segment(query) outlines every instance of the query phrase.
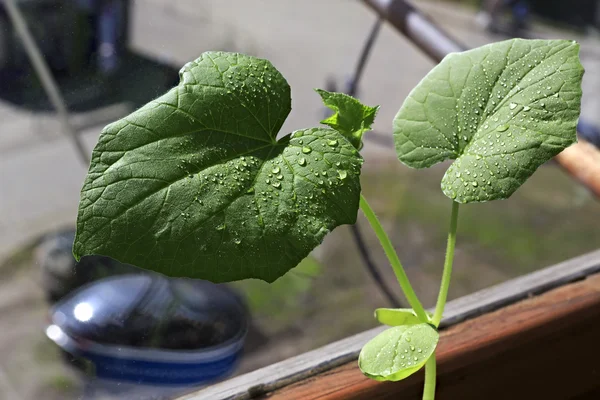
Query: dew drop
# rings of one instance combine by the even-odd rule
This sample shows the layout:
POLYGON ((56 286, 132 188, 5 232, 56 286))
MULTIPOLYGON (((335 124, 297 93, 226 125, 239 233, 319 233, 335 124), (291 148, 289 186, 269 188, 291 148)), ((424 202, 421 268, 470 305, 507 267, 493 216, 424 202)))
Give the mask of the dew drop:
POLYGON ((306 160, 303 156, 302 158, 298 159, 298 164, 301 166, 305 166, 306 164, 306 160))
POLYGON ((306 146, 302 148, 302 152, 305 154, 308 154, 312 152, 312 149, 310 147, 306 146))
POLYGON ((515 103, 510 103, 509 106, 510 109, 513 110, 517 107, 517 104, 515 103))
POLYGON ((338 170, 338 175, 341 180, 343 180, 347 178, 347 171, 343 170, 338 170))
POLYGON ((524 106, 523 111, 529 111, 531 108, 528 106, 524 106))
POLYGON ((327 143, 329 146, 334 147, 338 145, 338 141, 336 140, 328 140, 327 143))
POLYGON ((499 132, 503 132, 509 129, 509 126, 505 124, 501 125, 500 125, 495 129, 499 132))
POLYGON ((276 166, 272 168, 272 173, 274 174, 278 174, 280 172, 280 168, 277 166, 276 166))

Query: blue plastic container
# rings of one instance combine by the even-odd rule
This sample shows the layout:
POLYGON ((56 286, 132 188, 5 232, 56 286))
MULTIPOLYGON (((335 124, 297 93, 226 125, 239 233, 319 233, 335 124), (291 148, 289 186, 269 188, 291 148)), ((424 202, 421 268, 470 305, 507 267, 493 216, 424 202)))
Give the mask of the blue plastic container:
POLYGON ((83 287, 55 305, 51 311, 51 323, 46 330, 47 336, 68 353, 91 362, 95 370, 96 386, 109 390, 112 383, 131 392, 126 398, 160 398, 155 387, 162 387, 166 390, 160 393, 173 393, 180 389, 199 386, 224 377, 231 373, 241 353, 247 329, 247 311, 241 299, 226 286, 213 284, 209 282, 167 278, 157 275, 138 274, 106 278, 83 287), (145 397, 146 388, 151 388, 152 397, 145 397))

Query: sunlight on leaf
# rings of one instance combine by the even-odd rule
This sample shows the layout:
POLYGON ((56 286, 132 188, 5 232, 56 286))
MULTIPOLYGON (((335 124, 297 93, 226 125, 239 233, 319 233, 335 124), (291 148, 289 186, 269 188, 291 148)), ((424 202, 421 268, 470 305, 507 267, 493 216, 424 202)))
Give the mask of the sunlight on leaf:
POLYGON ((390 326, 411 325, 420 324, 422 323, 417 316, 413 309, 401 309, 383 308, 379 308, 375 310, 375 318, 381 323, 390 326))
POLYGON ((341 133, 358 149, 362 148, 362 135, 366 132, 370 130, 380 106, 371 107, 364 105, 356 99, 343 93, 328 92, 317 88, 316 92, 321 96, 324 103, 327 107, 334 111, 334 115, 320 122, 335 129, 341 133))
POLYGON ((394 135, 396 150, 400 161, 411 167, 424 168, 449 159, 455 160, 448 169, 442 181, 442 188, 445 195, 460 203, 465 203, 508 198, 541 165, 576 141, 576 126, 580 111, 582 68, 579 58, 579 44, 563 40, 532 40, 514 39, 488 45, 461 53, 450 54, 423 79, 407 98, 394 121, 394 135))
POLYGON ((366 344, 361 351, 358 362, 361 370, 365 375, 373 379, 383 381, 400 381, 421 369, 429 358, 434 352, 439 339, 439 333, 428 324, 409 325, 397 326, 385 330, 366 344))

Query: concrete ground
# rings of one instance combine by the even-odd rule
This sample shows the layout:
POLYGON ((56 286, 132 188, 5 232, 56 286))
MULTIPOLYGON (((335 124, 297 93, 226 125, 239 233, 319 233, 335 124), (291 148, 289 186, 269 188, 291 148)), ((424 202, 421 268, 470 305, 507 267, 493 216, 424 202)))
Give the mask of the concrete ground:
MULTIPOLYGON (((371 11, 357 1, 339 0, 257 0, 253 1, 233 0, 226 2, 215 0, 139 0, 134 2, 132 36, 134 49, 179 66, 206 50, 240 51, 270 59, 288 80, 292 88, 293 109, 284 127, 285 131, 316 125, 322 114, 320 100, 311 88, 325 86, 326 79, 333 78, 341 85, 352 71, 360 48, 375 18, 371 11)), ((74 225, 80 188, 87 169, 79 161, 71 142, 60 134, 60 127, 52 115, 27 112, 0 102, 0 260, 34 237, 59 227, 74 225)), ((390 122, 410 89, 434 66, 422 53, 386 25, 378 40, 362 81, 360 97, 366 104, 381 104, 376 130, 388 132, 390 122)), ((0 399, 39 398, 40 388, 25 379, 14 379, 26 366, 15 369, 9 362, 25 344, 18 339, 43 326, 42 312, 15 308, 15 304, 41 305, 36 283, 22 277, 14 280, 0 279, 0 399)), ((575 38, 583 44, 582 58, 587 71, 584 83, 583 115, 600 124, 600 96, 593 97, 600 89, 600 38, 575 36, 571 33, 540 27, 541 36, 575 38)), ((438 2, 414 2, 467 46, 476 46, 501 38, 488 35, 474 24, 474 11, 438 2)), ((90 153, 102 126, 86 128, 81 135, 90 153)), ((365 156, 374 160, 392 151, 367 143, 365 156)))

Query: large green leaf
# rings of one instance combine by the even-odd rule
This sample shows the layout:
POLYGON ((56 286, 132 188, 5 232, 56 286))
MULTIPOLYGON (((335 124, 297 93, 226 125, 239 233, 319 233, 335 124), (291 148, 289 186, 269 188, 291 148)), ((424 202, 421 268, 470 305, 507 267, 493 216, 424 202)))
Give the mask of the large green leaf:
POLYGON ((576 125, 580 111, 581 85, 583 70, 579 60, 579 45, 574 42, 559 40, 531 40, 515 39, 485 46, 461 53, 450 54, 424 78, 408 97, 394 120, 394 138, 399 159, 410 167, 423 168, 448 159, 456 160, 448 169, 442 181, 442 189, 447 196, 461 203, 508 198, 539 166, 576 141, 576 125))
POLYGON ((206 279, 219 282, 251 278, 273 281, 301 261, 337 225, 355 223, 359 204, 361 157, 351 143, 335 130, 323 128, 301 130, 277 140, 276 136, 290 110, 290 88, 284 78, 268 61, 237 54, 209 52, 182 68, 179 85, 135 112, 105 128, 93 153, 93 159, 81 193, 74 251, 76 258, 89 254, 100 254, 168 275, 206 279))
POLYGON ((438 332, 428 324, 417 324, 397 326, 387 329, 368 342, 363 348, 359 356, 359 367, 364 374, 372 379, 379 380, 399 381, 418 371, 435 351, 439 338, 438 332))

